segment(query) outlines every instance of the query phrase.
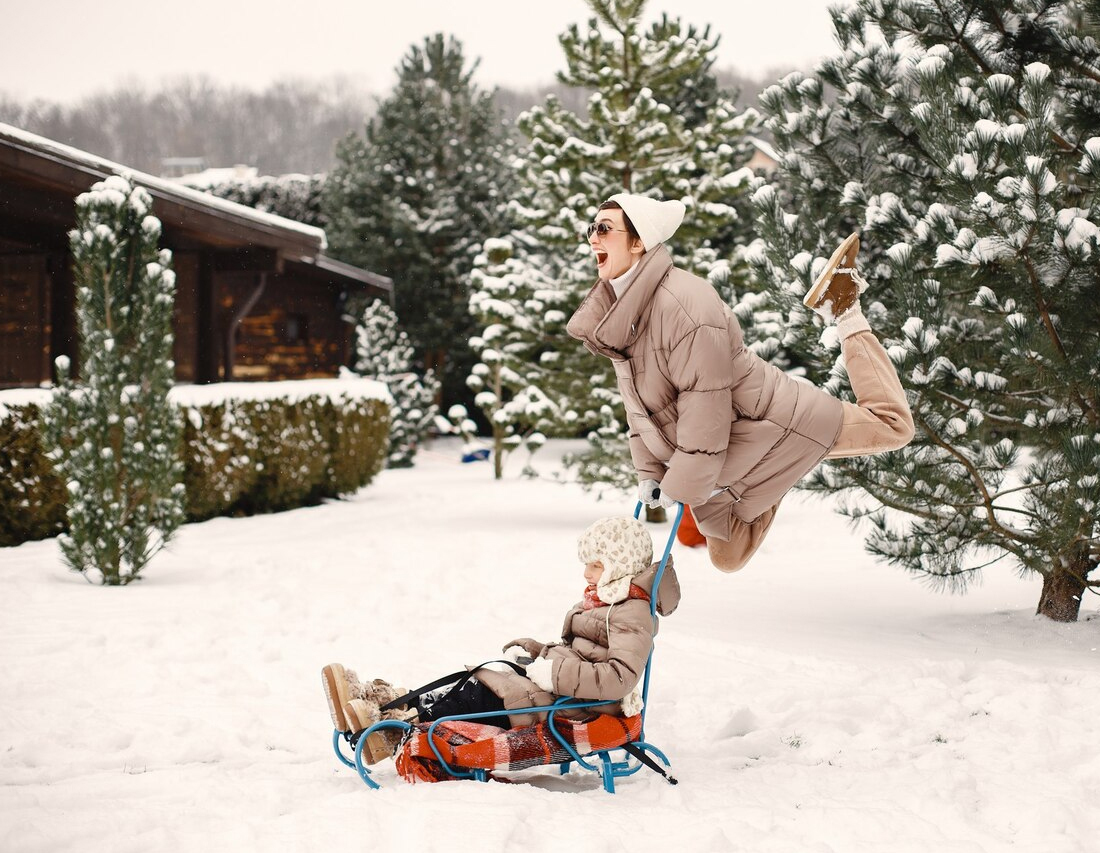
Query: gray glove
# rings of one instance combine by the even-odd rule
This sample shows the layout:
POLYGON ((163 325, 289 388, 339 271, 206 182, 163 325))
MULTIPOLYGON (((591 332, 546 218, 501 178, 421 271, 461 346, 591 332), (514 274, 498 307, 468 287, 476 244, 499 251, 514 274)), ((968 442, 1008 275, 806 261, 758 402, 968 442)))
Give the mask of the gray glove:
POLYGON ((659 481, 651 479, 644 479, 640 481, 638 491, 638 499, 646 506, 652 508, 661 507, 670 508, 676 503, 675 499, 668 496, 661 490, 659 481))

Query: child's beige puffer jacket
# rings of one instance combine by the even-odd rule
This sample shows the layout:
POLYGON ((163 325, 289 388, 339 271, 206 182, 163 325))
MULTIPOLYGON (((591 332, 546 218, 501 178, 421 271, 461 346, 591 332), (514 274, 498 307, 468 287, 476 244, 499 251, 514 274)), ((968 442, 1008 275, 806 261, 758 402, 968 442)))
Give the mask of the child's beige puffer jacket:
MULTIPOLYGON (((651 616, 649 602, 643 599, 629 599, 616 604, 585 610, 580 602, 565 615, 561 642, 544 645, 539 654, 552 660, 553 695, 517 673, 478 669, 476 678, 501 698, 513 726, 529 725, 546 718, 546 713, 523 713, 523 709, 552 704, 560 695, 592 700, 620 700, 628 694, 642 678, 657 628, 656 619, 651 616)), ((677 608, 680 595, 678 581, 670 557, 663 576, 658 597, 658 614, 669 615, 677 608)), ((658 564, 654 564, 634 578, 634 583, 651 595, 658 564)), ((600 713, 619 714, 621 709, 617 701, 594 710, 600 713)))

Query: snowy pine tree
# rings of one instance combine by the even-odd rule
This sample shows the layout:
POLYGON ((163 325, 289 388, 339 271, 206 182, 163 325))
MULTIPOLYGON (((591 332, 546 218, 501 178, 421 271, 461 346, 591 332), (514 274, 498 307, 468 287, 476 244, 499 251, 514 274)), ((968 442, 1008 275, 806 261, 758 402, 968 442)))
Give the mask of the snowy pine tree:
POLYGON ((69 235, 74 261, 80 376, 72 380, 67 357, 56 360, 60 382, 45 413, 45 435, 51 459, 68 488, 68 533, 58 539, 67 564, 93 582, 122 586, 136 580, 150 559, 165 545, 184 518, 182 468, 179 453, 181 426, 178 411, 167 399, 174 375, 172 318, 175 288, 170 252, 156 249, 162 226, 151 212, 152 200, 147 191, 113 175, 77 198, 77 228, 69 235))
POLYGON ((421 363, 434 369, 443 386, 443 398, 448 404, 469 397, 464 380, 474 361, 466 341, 475 332, 467 307, 470 269, 480 241, 501 229, 504 190, 513 181, 508 169, 510 141, 491 94, 478 89, 471 79, 477 63, 467 65, 460 42, 436 34, 408 51, 398 68, 399 80, 391 96, 381 104, 364 135, 351 135, 338 146, 337 164, 327 179, 324 200, 331 251, 336 257, 395 278, 395 309, 421 363))
POLYGON ((483 333, 470 339, 470 346, 479 359, 466 383, 476 392, 474 401, 489 421, 493 440, 494 476, 502 478, 504 457, 526 443, 533 452, 546 440, 541 430, 555 428, 554 406, 535 384, 542 365, 532 364, 525 315, 516 306, 529 307, 539 299, 537 291, 552 292, 553 283, 541 279, 536 271, 526 269, 515 256, 513 242, 503 239, 489 239, 483 245, 483 255, 476 258, 472 278, 470 309, 483 333))
POLYGON ((999 3, 862 0, 832 14, 843 53, 820 64, 814 76, 791 75, 761 97, 782 161, 777 185, 759 185, 754 195, 763 239, 754 256, 776 306, 794 321, 785 344, 804 354, 810 372, 850 399, 835 333, 812 322, 799 300, 833 246, 852 229, 864 233, 859 265, 873 285, 862 301, 908 388, 918 433, 912 445, 896 453, 831 462, 809 484, 817 490, 850 489, 846 513, 871 522, 868 550, 938 584, 962 589, 985 566, 1004 559, 1044 580, 1037 611, 1058 620, 1074 620, 1100 560, 1100 279, 1100 49, 1080 29, 1073 3, 1017 0, 999 3))
POLYGON ((602 201, 618 191, 640 192, 684 201, 689 213, 669 248, 679 265, 711 278, 731 292, 742 279, 745 266, 734 253, 751 222, 737 213, 738 198, 751 173, 742 168, 753 150, 747 135, 757 123, 755 111, 737 112, 731 99, 718 91, 711 71, 717 39, 665 17, 644 31, 640 23, 646 0, 589 0, 594 16, 583 29, 574 25, 560 37, 568 68, 557 76, 564 84, 592 89, 587 118, 567 111, 555 97, 519 117, 519 128, 529 141, 515 165, 519 182, 512 210, 519 225, 510 236, 511 252, 505 273, 493 268, 492 252, 483 252, 470 305, 484 331, 477 340, 487 346, 471 380, 475 387, 496 367, 484 358, 505 358, 512 367, 501 373, 492 397, 482 396, 497 430, 509 423, 518 432, 533 428, 561 436, 590 428, 590 450, 576 460, 582 482, 634 482, 612 368, 591 356, 565 333, 565 324, 593 282, 594 265, 590 248, 580 236, 602 201))
POLYGON ((413 371, 413 349, 405 332, 399 329, 396 314, 386 303, 376 299, 365 308, 356 329, 356 354, 355 371, 361 375, 379 380, 387 385, 394 400, 390 421, 390 442, 387 459, 389 468, 409 467, 437 412, 436 399, 440 385, 430 369, 422 377, 413 371))

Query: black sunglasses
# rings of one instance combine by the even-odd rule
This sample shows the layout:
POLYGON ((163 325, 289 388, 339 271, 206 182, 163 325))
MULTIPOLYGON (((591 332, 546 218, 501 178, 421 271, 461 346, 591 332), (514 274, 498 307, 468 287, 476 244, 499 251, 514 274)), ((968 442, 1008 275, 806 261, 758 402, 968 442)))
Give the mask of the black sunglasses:
POLYGON ((594 233, 601 237, 605 236, 609 233, 617 231, 624 233, 630 233, 625 229, 616 229, 612 227, 611 223, 604 221, 590 223, 587 227, 585 233, 585 238, 590 240, 594 233))

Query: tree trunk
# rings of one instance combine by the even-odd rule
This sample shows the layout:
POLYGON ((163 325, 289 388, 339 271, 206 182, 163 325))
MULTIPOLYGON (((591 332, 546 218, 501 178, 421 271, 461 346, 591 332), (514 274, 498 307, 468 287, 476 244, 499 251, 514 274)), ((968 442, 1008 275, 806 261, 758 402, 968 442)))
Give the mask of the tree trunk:
POLYGON ((504 431, 494 426, 493 434, 494 444, 493 455, 494 479, 498 480, 502 480, 504 448, 504 431))
POLYGON ((1055 621, 1068 622, 1077 621, 1084 592, 1086 588, 1085 579, 1090 568, 1087 561, 1083 559, 1068 565, 1055 561, 1050 572, 1044 576, 1043 584, 1040 600, 1036 612, 1055 621))

